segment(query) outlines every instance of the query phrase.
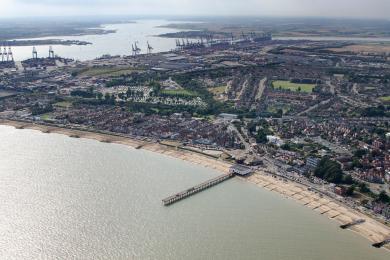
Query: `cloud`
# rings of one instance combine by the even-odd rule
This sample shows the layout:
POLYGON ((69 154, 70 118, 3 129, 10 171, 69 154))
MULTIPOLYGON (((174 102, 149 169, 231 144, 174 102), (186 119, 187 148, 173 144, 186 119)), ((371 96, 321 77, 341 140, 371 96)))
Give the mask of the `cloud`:
POLYGON ((49 12, 53 15, 72 15, 93 14, 100 15, 104 14, 155 15, 236 15, 279 16, 322 16, 380 18, 390 19, 390 0, 0 0, 5 1, 6 5, 2 4, 3 10, 8 8, 8 16, 14 16, 28 14, 32 13, 42 15, 49 12))
POLYGON ((14 0, 15 2, 25 4, 32 5, 36 5, 36 4, 40 5, 55 6, 73 6, 78 5, 78 6, 99 5, 111 5, 122 4, 126 4, 130 2, 134 2, 136 1, 122 0, 14 0))

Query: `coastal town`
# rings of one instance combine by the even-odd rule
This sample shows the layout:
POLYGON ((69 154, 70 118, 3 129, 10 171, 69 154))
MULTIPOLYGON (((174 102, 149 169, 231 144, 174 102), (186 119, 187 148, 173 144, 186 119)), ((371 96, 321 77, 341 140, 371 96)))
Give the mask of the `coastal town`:
MULTIPOLYGON (((215 35, 199 34, 176 39, 176 50, 155 54, 150 44, 143 55, 136 43, 129 47, 129 56, 103 56, 94 60, 80 61, 59 57, 55 53, 55 48, 50 47, 45 54, 38 53, 34 47, 30 60, 14 61, 11 47, 0 47, 0 122, 16 125, 21 128, 31 125, 80 131, 72 136, 80 138, 83 131, 137 140, 137 149, 146 143, 185 150, 209 160, 247 167, 254 173, 246 179, 264 187, 275 184, 289 196, 310 191, 319 200, 324 198, 339 203, 390 228, 390 46, 339 41, 279 40, 266 31, 215 35), (289 181, 306 188, 298 190, 290 189, 289 181)), ((330 213, 329 218, 338 218, 336 207, 329 207, 320 214, 330 213)), ((386 239, 386 232, 375 237, 375 243, 386 239)), ((357 219, 350 218, 344 224, 357 219)))

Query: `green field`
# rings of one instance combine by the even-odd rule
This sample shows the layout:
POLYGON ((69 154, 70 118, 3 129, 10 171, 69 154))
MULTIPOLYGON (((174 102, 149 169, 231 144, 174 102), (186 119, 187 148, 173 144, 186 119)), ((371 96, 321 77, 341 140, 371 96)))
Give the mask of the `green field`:
POLYGON ((53 119, 53 115, 50 113, 45 113, 47 114, 40 115, 41 120, 46 121, 52 121, 53 119))
POLYGON ((277 113, 279 109, 282 109, 283 113, 284 114, 285 114, 289 111, 291 110, 291 106, 290 106, 286 104, 280 105, 282 104, 274 104, 276 105, 268 106, 267 111, 271 113, 277 113))
POLYGON ((312 92, 316 85, 314 84, 308 84, 296 83, 292 83, 289 81, 273 81, 272 84, 273 88, 278 89, 282 89, 289 90, 297 92, 312 93, 312 92))
POLYGON ((226 89, 226 86, 218 86, 220 87, 216 87, 208 88, 208 91, 214 95, 214 96, 218 96, 224 93, 225 93, 226 89))
POLYGON ((92 77, 97 76, 109 76, 113 77, 117 76, 126 75, 136 71, 138 71, 138 69, 130 67, 128 68, 120 68, 106 67, 108 68, 103 67, 99 67, 95 68, 96 67, 92 67, 85 69, 81 70, 78 74, 80 76, 88 76, 92 77))
POLYGON ((390 102, 390 96, 383 96, 385 97, 381 97, 380 100, 384 102, 390 102))
POLYGON ((177 95, 182 96, 186 96, 193 97, 197 96, 196 93, 193 92, 189 90, 183 89, 180 89, 176 90, 162 90, 161 92, 162 94, 175 96, 177 95))
POLYGON ((61 108, 65 108, 67 109, 71 107, 72 105, 72 103, 68 101, 64 101, 56 103, 53 105, 61 108))

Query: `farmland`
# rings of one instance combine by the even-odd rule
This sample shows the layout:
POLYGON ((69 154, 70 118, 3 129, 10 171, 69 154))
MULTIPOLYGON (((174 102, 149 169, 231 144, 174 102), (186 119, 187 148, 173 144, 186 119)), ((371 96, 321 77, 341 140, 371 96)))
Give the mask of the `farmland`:
POLYGON ((358 44, 345 46, 341 48, 333 48, 327 49, 336 52, 341 52, 364 53, 373 53, 378 54, 385 53, 389 54, 390 52, 390 44, 388 43, 373 43, 369 44, 358 44))

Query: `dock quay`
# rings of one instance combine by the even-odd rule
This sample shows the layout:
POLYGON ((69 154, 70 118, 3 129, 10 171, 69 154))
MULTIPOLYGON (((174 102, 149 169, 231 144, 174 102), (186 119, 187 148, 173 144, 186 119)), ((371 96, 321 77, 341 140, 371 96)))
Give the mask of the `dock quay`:
POLYGON ((214 186, 227 180, 235 176, 235 174, 233 173, 228 173, 230 174, 225 174, 212 179, 195 186, 171 196, 166 198, 162 200, 164 206, 168 206, 188 197, 214 186))
POLYGON ((388 238, 383 241, 378 243, 375 243, 371 246, 378 248, 380 248, 386 245, 386 244, 390 244, 390 237, 388 238))
POLYGON ((363 219, 359 219, 354 221, 340 226, 341 227, 339 228, 346 229, 353 226, 364 223, 366 221, 363 219))

